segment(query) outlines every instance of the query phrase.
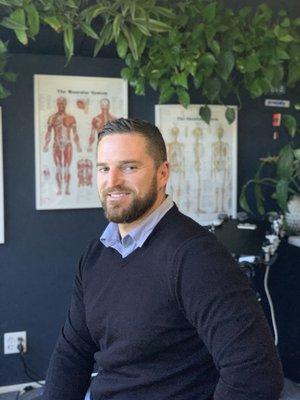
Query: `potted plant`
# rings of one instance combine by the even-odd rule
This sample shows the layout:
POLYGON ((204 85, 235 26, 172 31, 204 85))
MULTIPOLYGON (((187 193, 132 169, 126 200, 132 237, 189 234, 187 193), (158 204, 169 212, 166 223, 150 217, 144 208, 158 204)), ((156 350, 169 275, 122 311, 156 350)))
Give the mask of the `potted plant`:
POLYGON ((248 202, 250 188, 254 187, 254 197, 257 211, 261 215, 266 215, 269 210, 266 210, 266 204, 271 198, 275 200, 277 209, 271 211, 278 211, 284 215, 287 223, 290 227, 297 231, 300 229, 300 148, 296 148, 292 140, 298 131, 296 117, 286 114, 283 117, 283 123, 292 139, 289 143, 284 146, 277 155, 269 155, 260 159, 258 168, 253 179, 251 179, 243 185, 240 196, 240 205, 247 213, 253 213, 248 202))

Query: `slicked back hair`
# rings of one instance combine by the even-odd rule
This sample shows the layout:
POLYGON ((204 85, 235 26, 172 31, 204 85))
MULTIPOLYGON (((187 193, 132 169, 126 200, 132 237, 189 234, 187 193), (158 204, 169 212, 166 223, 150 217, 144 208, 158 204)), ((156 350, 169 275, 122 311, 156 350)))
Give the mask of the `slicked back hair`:
POLYGON ((153 159, 157 168, 165 161, 167 161, 167 157, 166 146, 164 140, 160 131, 156 126, 146 121, 137 119, 130 119, 120 118, 109 122, 105 124, 103 128, 98 134, 98 145, 104 136, 116 134, 138 134, 142 136, 146 139, 148 153, 153 159))

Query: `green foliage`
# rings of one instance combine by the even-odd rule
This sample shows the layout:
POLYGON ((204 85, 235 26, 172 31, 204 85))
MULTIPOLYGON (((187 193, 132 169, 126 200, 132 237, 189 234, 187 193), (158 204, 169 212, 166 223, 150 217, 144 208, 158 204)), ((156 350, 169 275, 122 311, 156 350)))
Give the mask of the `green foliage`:
POLYGON ((232 124, 234 122, 236 118, 236 114, 235 109, 231 107, 227 107, 225 112, 225 116, 227 120, 228 124, 232 124))
MULTIPOLYGON (((290 195, 296 193, 300 193, 300 149, 294 149, 292 141, 282 148, 276 156, 269 156, 261 159, 259 167, 254 178, 248 181, 242 188, 239 201, 242 208, 249 213, 253 211, 250 208, 247 200, 249 187, 254 185, 254 192, 257 210, 261 215, 265 215, 265 203, 266 199, 264 193, 264 189, 268 186, 270 195, 276 202, 279 209, 283 212, 287 212, 287 205, 290 195), (265 170, 267 171, 267 175, 262 175, 265 170)), ((285 125, 289 130, 288 126, 294 127, 294 123, 296 123, 296 119, 290 115, 284 115, 286 123, 285 125)), ((297 127, 295 127, 295 133, 288 132, 293 137, 297 131, 297 127)))
MULTIPOLYGON (((285 11, 276 14, 265 4, 260 5, 254 11, 249 7, 244 7, 235 13, 218 1, 202 0, 171 2, 164 0, 1 0, 1 25, 14 31, 17 38, 24 45, 37 36, 41 25, 49 25, 56 33, 62 33, 67 60, 69 61, 74 53, 76 32, 81 32, 95 41, 94 57, 100 52, 103 46, 114 43, 119 57, 125 60, 127 72, 123 73, 137 94, 144 94, 146 83, 159 92, 161 102, 169 101, 173 96, 186 107, 190 103, 189 91, 194 86, 203 96, 206 102, 223 103, 229 94, 235 94, 239 103, 239 93, 243 88, 254 98, 261 96, 283 84, 293 87, 300 81, 300 19, 289 17, 285 11)), ((234 119, 232 110, 227 110, 226 115, 228 122, 234 119)))
POLYGON ((199 114, 202 119, 202 120, 208 124, 210 124, 211 116, 211 109, 206 105, 201 107, 200 106, 199 114))

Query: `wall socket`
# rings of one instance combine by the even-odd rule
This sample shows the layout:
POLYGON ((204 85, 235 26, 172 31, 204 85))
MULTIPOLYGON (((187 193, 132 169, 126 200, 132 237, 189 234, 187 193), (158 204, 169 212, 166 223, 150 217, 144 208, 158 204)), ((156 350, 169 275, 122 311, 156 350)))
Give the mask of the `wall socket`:
POLYGON ((4 333, 4 354, 12 354, 19 353, 18 346, 21 341, 24 349, 23 352, 27 352, 27 338, 26 331, 19 331, 21 332, 16 332, 4 333))

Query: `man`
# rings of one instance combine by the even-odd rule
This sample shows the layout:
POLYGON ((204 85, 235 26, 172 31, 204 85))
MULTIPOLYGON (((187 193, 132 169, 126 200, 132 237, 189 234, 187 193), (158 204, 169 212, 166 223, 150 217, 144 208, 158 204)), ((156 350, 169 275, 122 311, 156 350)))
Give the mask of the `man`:
POLYGON ((57 195, 62 195, 62 182, 64 176, 65 188, 65 194, 70 196, 70 179, 71 181, 70 167, 72 160, 72 152, 71 131, 73 132, 74 140, 78 152, 82 151, 79 141, 79 137, 77 132, 76 123, 74 116, 67 114, 66 110, 67 100, 63 97, 59 97, 56 102, 58 111, 49 117, 47 125, 47 130, 45 138, 44 152, 47 152, 49 148, 49 144, 51 140, 52 129, 54 131, 53 152, 53 157, 56 169, 56 180, 58 188, 57 195))
POLYGON ((122 118, 105 125, 98 138, 98 188, 105 215, 111 221, 99 240, 93 241, 82 257, 77 271, 70 310, 51 360, 46 381, 45 400, 82 400, 88 387, 95 360, 99 373, 91 382, 91 396, 93 400, 111 399, 116 400, 209 400, 277 400, 282 388, 282 371, 269 329, 254 295, 246 280, 226 250, 216 241, 215 237, 189 218, 180 213, 165 191, 169 173, 165 144, 158 129, 147 122, 122 118))

